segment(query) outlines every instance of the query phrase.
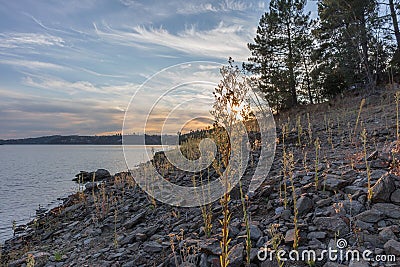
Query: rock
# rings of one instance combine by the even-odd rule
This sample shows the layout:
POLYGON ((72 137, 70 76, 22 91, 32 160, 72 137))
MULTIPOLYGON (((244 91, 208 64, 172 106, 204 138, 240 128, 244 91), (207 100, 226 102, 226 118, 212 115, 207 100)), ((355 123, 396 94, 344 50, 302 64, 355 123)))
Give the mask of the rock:
POLYGON ((349 263, 349 267, 369 267, 370 265, 362 259, 358 260, 360 261, 353 261, 353 260, 349 263))
POLYGON ((250 236, 252 241, 253 239, 256 243, 259 239, 259 238, 263 236, 263 234, 261 230, 260 230, 258 226, 254 225, 250 225, 250 236))
POLYGON ((308 233, 307 238, 307 239, 311 240, 312 239, 325 239, 326 237, 326 233, 324 232, 310 232, 312 233, 308 233))
POLYGON ((333 262, 328 262, 324 265, 322 266, 325 267, 346 267, 348 266, 340 264, 333 262))
POLYGON ((295 229, 290 229, 292 230, 288 230, 286 233, 285 238, 285 243, 290 244, 288 243, 293 243, 295 238, 295 229))
POLYGON ((278 215, 283 214, 281 213, 285 210, 284 207, 277 207, 275 210, 275 214, 278 215))
POLYGON ((207 254, 203 253, 202 253, 200 257, 199 267, 209 267, 209 265, 207 261, 207 254))
POLYGON ((92 182, 93 180, 96 181, 100 181, 108 179, 112 177, 109 171, 104 169, 98 169, 98 170, 94 172, 90 172, 82 171, 78 174, 76 174, 74 179, 72 180, 79 183, 81 183, 92 182))
POLYGON ((400 219, 400 206, 394 204, 388 203, 378 203, 374 205, 373 206, 372 208, 382 213, 387 217, 396 219, 400 219))
POLYGON ((244 245, 243 243, 240 243, 231 248, 229 258, 229 266, 236 267, 240 267, 243 265, 244 245))
POLYGON ((341 217, 336 216, 334 217, 318 217, 314 219, 314 223, 318 228, 318 229, 322 231, 326 231, 331 233, 335 233, 339 232, 341 236, 349 233, 349 227, 344 221, 341 217))
POLYGON ((296 206, 300 217, 301 216, 307 214, 308 212, 312 210, 313 206, 313 202, 310 198, 303 196, 299 198, 296 206))
POLYGON ((163 250, 163 246, 160 244, 154 241, 148 241, 150 242, 145 242, 143 247, 144 251, 150 254, 153 253, 161 252, 163 250))
POLYGON ((85 189, 89 191, 96 190, 98 188, 98 184, 95 182, 89 182, 85 184, 85 189))
POLYGON ((200 242, 199 241, 199 246, 202 251, 208 254, 217 255, 221 255, 222 250, 221 249, 220 245, 219 240, 214 238, 209 238, 211 239, 204 240, 200 242))
POLYGON ((400 189, 398 189, 394 191, 391 196, 391 199, 390 199, 392 202, 400 204, 400 189))
POLYGON ((387 255, 393 255, 400 256, 400 242, 393 240, 389 240, 389 241, 385 243, 384 248, 387 255))
POLYGON ((367 188, 363 187, 356 186, 350 185, 352 186, 347 186, 344 188, 344 192, 347 194, 351 194, 351 195, 355 194, 359 192, 362 192, 367 193, 367 188))
POLYGON ((284 210, 281 214, 281 217, 283 220, 290 221, 290 216, 291 218, 292 212, 289 210, 288 209, 284 210))
POLYGON ((377 182, 372 188, 372 201, 375 202, 388 202, 390 199, 391 194, 395 191, 396 187, 394 179, 391 174, 389 174, 381 177, 377 182))
POLYGON ((379 221, 384 217, 383 213, 375 209, 371 209, 363 212, 357 215, 356 218, 358 220, 369 223, 375 223, 379 221))
POLYGON ((140 213, 135 215, 125 223, 123 225, 125 229, 129 229, 131 228, 140 222, 144 217, 146 213, 146 210, 141 212, 140 213))
POLYGON ((365 209, 364 205, 359 202, 360 201, 355 200, 349 201, 351 200, 347 200, 343 202, 343 206, 345 209, 347 214, 352 215, 350 216, 355 216, 359 214, 361 212, 365 210, 365 209))
POLYGON ((379 237, 383 240, 381 241, 386 242, 392 239, 394 240, 398 238, 396 236, 393 232, 391 228, 392 227, 386 227, 379 232, 379 237))
POLYGON ((349 181, 341 179, 340 176, 337 175, 327 174, 325 179, 323 181, 321 178, 321 186, 325 186, 325 189, 331 191, 337 191, 342 189, 349 184, 349 181))

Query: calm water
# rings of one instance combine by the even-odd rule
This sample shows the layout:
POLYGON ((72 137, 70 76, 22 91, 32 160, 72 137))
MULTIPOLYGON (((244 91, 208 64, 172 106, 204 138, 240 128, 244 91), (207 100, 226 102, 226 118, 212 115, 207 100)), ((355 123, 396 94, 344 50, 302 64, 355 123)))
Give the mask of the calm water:
MULTIPOLYGON (((102 168, 109 170, 111 174, 118 172, 127 170, 121 146, 73 145, 0 145, 0 243, 4 242, 8 238, 12 237, 12 221, 15 220, 18 224, 27 222, 34 217, 35 211, 39 205, 46 208, 54 207, 60 203, 57 198, 64 197, 77 190, 78 186, 71 181, 80 170, 93 171, 102 168)), ((142 162, 147 158, 144 146, 130 146, 128 152, 136 159, 138 163, 142 162)))

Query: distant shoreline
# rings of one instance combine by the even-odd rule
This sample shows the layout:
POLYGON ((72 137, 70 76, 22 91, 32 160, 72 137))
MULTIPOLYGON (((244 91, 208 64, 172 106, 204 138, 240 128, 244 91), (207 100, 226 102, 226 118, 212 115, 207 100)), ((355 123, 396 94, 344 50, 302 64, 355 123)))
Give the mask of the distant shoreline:
MULTIPOLYGON (((118 134, 119 135, 103 136, 86 136, 72 135, 66 136, 58 135, 29 138, 18 139, 0 140, 0 145, 122 145, 122 135, 118 134)), ((162 145, 160 135, 128 135, 123 137, 126 140, 125 145, 144 145, 144 141, 146 145, 162 145)), ((172 139, 172 135, 166 135, 162 138, 167 141, 172 139)))

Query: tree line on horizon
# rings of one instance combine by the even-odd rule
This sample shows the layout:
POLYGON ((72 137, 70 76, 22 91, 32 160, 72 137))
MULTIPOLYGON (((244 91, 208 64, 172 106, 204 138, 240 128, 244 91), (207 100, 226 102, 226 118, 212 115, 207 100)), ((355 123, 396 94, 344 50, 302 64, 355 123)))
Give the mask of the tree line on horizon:
POLYGON ((243 69, 250 74, 256 76, 257 84, 274 110, 281 111, 300 104, 315 103, 320 103, 336 96, 346 90, 363 88, 374 89, 381 85, 399 82, 400 58, 400 33, 397 16, 400 10, 400 3, 395 0, 318 0, 318 15, 316 19, 311 19, 311 12, 305 12, 306 0, 271 0, 268 9, 261 17, 253 43, 247 45, 252 54, 247 63, 243 63, 243 69))

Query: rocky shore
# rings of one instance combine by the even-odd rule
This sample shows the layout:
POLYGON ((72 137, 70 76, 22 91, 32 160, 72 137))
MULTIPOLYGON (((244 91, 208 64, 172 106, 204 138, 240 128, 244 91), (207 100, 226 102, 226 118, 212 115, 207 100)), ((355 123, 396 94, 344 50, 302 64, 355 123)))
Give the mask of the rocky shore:
MULTIPOLYGON (((370 96, 361 115, 362 126, 354 127, 357 119, 357 106, 346 104, 326 113, 326 105, 316 110, 305 110, 298 114, 286 114, 277 119, 279 141, 273 166, 262 186, 246 200, 250 221, 251 248, 250 253, 251 266, 279 266, 276 258, 263 260, 259 252, 265 247, 271 248, 277 239, 280 250, 291 251, 295 237, 295 228, 299 229, 299 252, 313 250, 318 255, 329 248, 344 252, 349 250, 368 251, 370 260, 386 257, 385 261, 374 261, 339 259, 331 260, 326 257, 316 261, 287 261, 283 266, 365 267, 370 266, 400 266, 400 146, 396 139, 396 115, 393 101, 389 99, 379 105, 377 101, 383 96, 370 96), (296 199, 292 197, 291 185, 283 176, 283 152, 292 152, 295 158, 292 175, 296 199), (284 148, 282 142, 282 126, 288 122, 287 116, 291 116, 284 148), (308 140, 307 125, 307 113, 311 113, 312 139, 308 140), (301 116, 303 131, 300 135, 301 146, 298 142, 299 130, 296 126, 296 116, 301 116), (359 134, 366 128, 367 140, 365 150, 359 134), (317 161, 314 140, 318 137, 320 141, 319 157, 317 161), (316 187, 315 177, 319 177, 319 186, 316 187), (368 201, 368 196, 372 191, 372 198, 368 201), (285 201, 284 187, 287 195, 285 201)), ((160 203, 152 199, 139 188, 128 173, 108 175, 103 170, 104 178, 94 183, 89 179, 93 174, 85 173, 85 190, 69 196, 62 205, 52 210, 29 224, 28 230, 5 242, 1 252, 1 266, 29 266, 34 260, 34 266, 198 266, 219 266, 221 225, 218 221, 221 217, 221 206, 219 202, 214 202, 210 208, 212 215, 212 227, 210 235, 206 236, 201 208, 179 208, 160 203)), ((246 266, 246 228, 240 195, 235 187, 229 206, 232 215, 229 230, 230 266, 246 266)), ((166 178, 178 184, 191 184, 193 176, 174 170, 165 174, 166 178)), ((243 181, 249 181, 258 161, 258 150, 253 150, 243 181)))

